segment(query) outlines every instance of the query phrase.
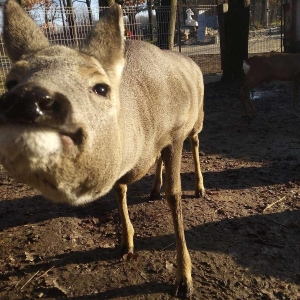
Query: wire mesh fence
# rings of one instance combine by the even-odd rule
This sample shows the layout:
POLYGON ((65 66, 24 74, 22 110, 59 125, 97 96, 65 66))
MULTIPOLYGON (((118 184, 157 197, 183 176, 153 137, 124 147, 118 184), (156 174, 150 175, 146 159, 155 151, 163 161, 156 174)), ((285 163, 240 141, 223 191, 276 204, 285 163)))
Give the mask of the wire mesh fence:
MULTIPOLYGON (((181 52, 190 57, 201 67, 204 75, 222 73, 219 38, 219 26, 216 5, 196 5, 190 6, 178 5, 176 13, 176 22, 173 51, 181 52)), ((47 37, 51 43, 75 47, 79 47, 93 26, 105 13, 108 7, 88 8, 86 6, 70 7, 51 6, 44 8, 39 7, 28 10, 28 12, 47 37)), ((170 32, 169 23, 172 12, 170 7, 150 7, 138 5, 136 6, 123 6, 125 30, 126 39, 143 40, 156 45, 163 49, 168 48, 170 32)), ((249 54, 276 51, 280 51, 282 38, 281 29, 281 6, 271 7, 266 11, 262 6, 251 6, 249 42, 249 54)), ((7 57, 1 34, 0 39, 0 92, 4 92, 4 79, 12 64, 7 57)))
POLYGON ((217 5, 196 5, 194 6, 179 6, 178 11, 178 20, 181 38, 174 48, 174 51, 179 51, 192 58, 201 68, 205 75, 219 73, 221 72, 221 62, 219 38, 219 28, 217 12, 217 5))
POLYGON ((282 6, 273 4, 267 7, 261 4, 259 4, 250 7, 250 26, 248 48, 249 56, 259 53, 270 52, 272 51, 281 52, 283 51, 282 47, 283 33, 283 15, 282 6))

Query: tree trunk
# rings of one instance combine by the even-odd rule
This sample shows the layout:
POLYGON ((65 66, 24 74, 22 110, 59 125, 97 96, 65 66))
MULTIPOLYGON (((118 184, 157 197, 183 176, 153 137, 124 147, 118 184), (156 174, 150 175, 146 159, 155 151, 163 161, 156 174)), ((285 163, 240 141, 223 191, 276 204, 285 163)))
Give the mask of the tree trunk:
POLYGON ((149 29, 147 31, 147 35, 149 32, 150 38, 150 39, 152 42, 154 38, 153 37, 153 26, 152 9, 152 2, 151 0, 147 0, 147 6, 149 22, 149 29))
POLYGON ((89 21, 90 25, 93 25, 92 11, 91 8, 91 0, 86 0, 86 1, 88 12, 89 21))
POLYGON ((169 32, 168 48, 171 50, 173 50, 174 44, 175 33, 176 25, 177 7, 177 0, 171 0, 171 12, 169 26, 169 32))
POLYGON ((71 42, 77 45, 78 47, 78 45, 77 26, 74 15, 72 0, 66 0, 66 3, 64 0, 65 10, 66 16, 69 28, 70 35, 71 39, 71 42))
POLYGON ((118 3, 117 1, 113 0, 98 0, 99 7, 108 7, 112 5, 116 2, 118 3))
POLYGON ((233 0, 229 0, 228 5, 228 11, 225 16, 224 21, 224 26, 225 48, 223 52, 223 73, 222 80, 225 81, 236 79, 240 79, 244 77, 242 65, 244 60, 248 58, 248 39, 249 31, 250 9, 250 1, 233 0))
POLYGON ((157 46, 161 48, 162 49, 168 49, 169 45, 168 41, 169 41, 170 26, 171 12, 171 1, 173 0, 161 0, 161 5, 157 7, 156 11, 157 27, 157 46))
POLYGON ((63 38, 64 40, 67 39, 66 27, 64 13, 64 7, 62 1, 63 0, 59 0, 60 6, 60 10, 63 26, 63 38))
POLYGON ((114 1, 116 0, 98 0, 99 10, 99 19, 101 19, 105 13, 105 10, 101 9, 103 7, 109 7, 116 2, 114 1))
POLYGON ((50 32, 49 23, 47 11, 47 7, 45 5, 44 12, 45 26, 46 26, 45 29, 47 38, 49 39, 50 37, 50 32))

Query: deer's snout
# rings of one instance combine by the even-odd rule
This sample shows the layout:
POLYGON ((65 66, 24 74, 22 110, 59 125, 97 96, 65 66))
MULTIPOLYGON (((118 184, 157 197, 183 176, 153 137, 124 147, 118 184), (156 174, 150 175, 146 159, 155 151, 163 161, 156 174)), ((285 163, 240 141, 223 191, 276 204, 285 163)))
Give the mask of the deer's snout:
POLYGON ((70 104, 67 98, 62 94, 48 91, 47 89, 30 84, 28 85, 17 86, 0 97, 0 120, 7 122, 32 123, 47 123, 51 122, 55 125, 59 125, 65 123, 70 113, 70 104))

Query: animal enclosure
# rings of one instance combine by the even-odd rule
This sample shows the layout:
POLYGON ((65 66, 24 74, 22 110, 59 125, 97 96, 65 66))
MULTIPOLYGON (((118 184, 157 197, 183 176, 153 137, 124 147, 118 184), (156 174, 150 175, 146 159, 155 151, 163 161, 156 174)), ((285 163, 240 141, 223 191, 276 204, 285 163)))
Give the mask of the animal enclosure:
MULTIPOLYGON (((216 5, 178 5, 177 12, 177 20, 173 51, 181 52, 191 57, 201 68, 204 75, 218 74, 222 73, 221 64, 217 10, 216 5), (203 26, 199 31, 199 24, 203 26), (196 21, 198 26, 188 26, 195 25, 196 21), (190 10, 194 15, 189 14, 190 10)), ((55 8, 55 11, 49 11, 47 21, 42 13, 37 9, 32 9, 28 12, 39 26, 51 42, 56 44, 78 46, 90 30, 93 25, 105 12, 107 8, 92 9, 90 12, 85 8, 81 6, 76 6, 71 10, 55 8)), ((168 22, 170 14, 170 7, 164 7, 148 9, 146 7, 128 7, 124 6, 123 9, 126 33, 126 39, 136 39, 145 40, 151 43, 157 44, 158 42, 163 48, 168 43, 168 22)), ((265 52, 276 51, 281 51, 282 41, 283 38, 281 30, 282 24, 282 14, 280 6, 269 7, 269 11, 268 15, 262 13, 262 5, 251 6, 249 45, 249 55, 265 52)), ((11 64, 5 52, 2 36, 0 36, 0 93, 4 92, 4 78, 11 66, 11 64)))
MULTIPOLYGON (((273 84, 265 89, 264 101, 257 101, 258 116, 252 120, 242 118, 237 84, 224 85, 217 82, 206 85, 205 114, 204 130, 201 134, 201 160, 208 197, 201 200, 194 198, 194 179, 191 148, 186 142, 183 150, 181 174, 183 189, 183 209, 187 242, 193 262, 193 273, 195 293, 193 299, 297 299, 300 295, 299 229, 300 187, 299 172, 300 160, 299 156, 300 144, 299 132, 300 119, 290 116, 290 95, 285 90, 285 86, 273 84)), ((120 261, 118 244, 120 239, 119 213, 114 194, 110 193, 103 198, 83 207, 70 208, 49 203, 34 189, 15 181, 0 166, 0 246, 0 298, 12 300, 38 299, 59 300, 125 299, 136 300, 179 299, 172 296, 172 288, 177 267, 175 263, 175 244, 170 213, 163 194, 160 200, 148 201, 154 170, 150 170, 144 178, 129 188, 129 213, 135 228, 137 254, 128 262, 120 261)))

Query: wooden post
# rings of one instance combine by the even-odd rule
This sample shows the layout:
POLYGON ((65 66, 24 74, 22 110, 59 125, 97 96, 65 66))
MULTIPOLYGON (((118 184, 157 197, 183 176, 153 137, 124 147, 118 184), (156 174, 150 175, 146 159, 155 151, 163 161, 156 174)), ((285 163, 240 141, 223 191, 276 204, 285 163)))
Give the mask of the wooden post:
POLYGON ((226 3, 222 3, 217 5, 217 9, 219 28, 220 43, 221 61, 221 68, 222 70, 226 69, 226 59, 225 61, 226 55, 226 48, 225 29, 225 25, 226 21, 225 20, 227 15, 228 9, 228 4, 226 3))
POLYGON ((170 24, 171 16, 171 7, 172 1, 170 0, 161 0, 159 5, 156 9, 157 29, 157 46, 161 48, 162 49, 168 49, 169 45, 170 24))
POLYGON ((250 9, 250 0, 228 0, 228 10, 224 9, 224 4, 217 10, 224 16, 219 16, 219 20, 224 23, 220 27, 220 37, 222 70, 223 69, 222 81, 228 81, 238 79, 242 79, 244 75, 242 67, 244 60, 248 58, 248 39, 249 31, 250 9))

